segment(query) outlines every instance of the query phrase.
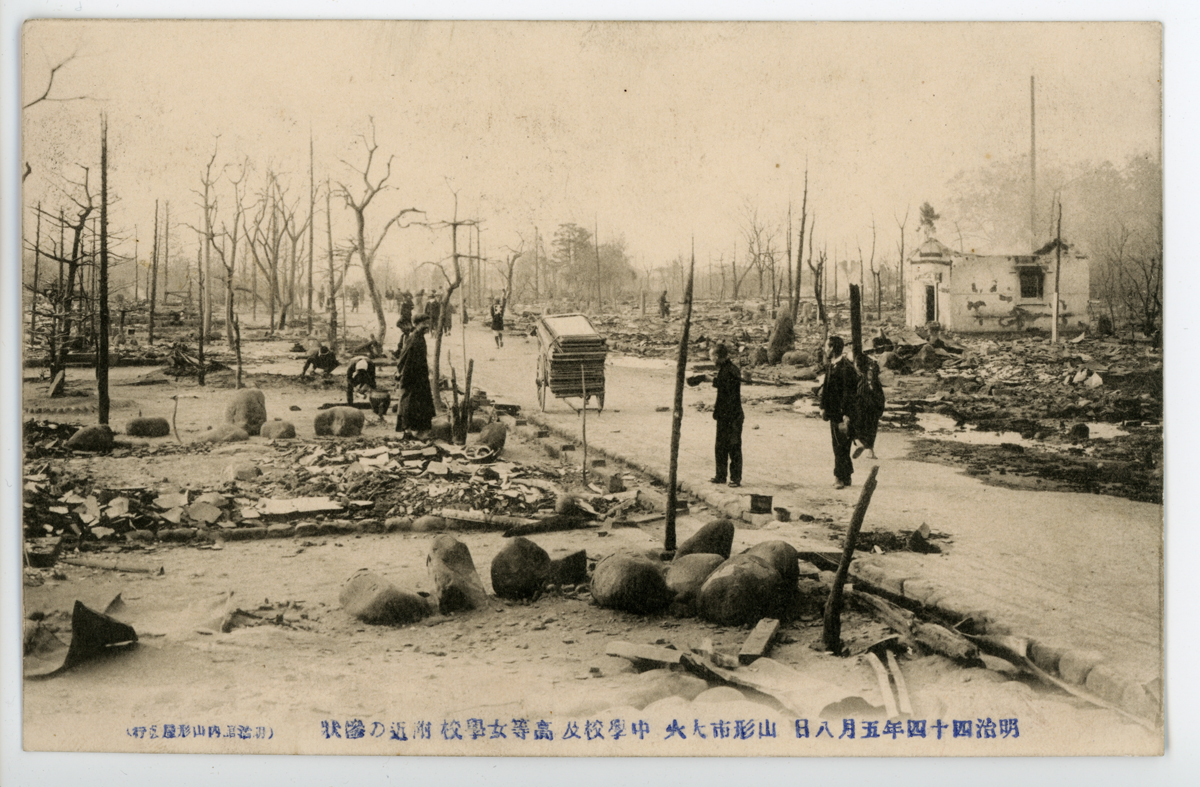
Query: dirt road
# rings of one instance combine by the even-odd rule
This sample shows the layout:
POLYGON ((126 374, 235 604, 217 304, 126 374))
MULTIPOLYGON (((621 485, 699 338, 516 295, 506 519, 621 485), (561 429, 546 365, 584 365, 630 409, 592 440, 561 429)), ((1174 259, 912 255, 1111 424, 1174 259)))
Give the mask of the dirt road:
MULTIPOLYGON (((124 574, 69 566, 25 586, 25 611, 61 619, 76 598, 100 610, 120 591, 143 644, 137 649, 49 680, 24 682, 25 746, 37 749, 221 752, 560 754, 630 754, 1034 754, 1070 745, 1075 752, 1156 751, 1162 738, 1134 724, 1003 672, 960 667, 937 655, 904 661, 916 716, 932 725, 927 738, 846 739, 842 717, 832 722, 834 737, 796 738, 794 714, 767 696, 746 690, 718 705, 693 700, 709 685, 673 674, 633 672, 627 661, 604 655, 614 639, 689 647, 710 636, 718 649, 735 650, 748 632, 691 619, 645 618, 602 610, 575 596, 550 595, 528 605, 509 605, 398 629, 364 626, 337 609, 340 585, 355 569, 370 567, 401 587, 430 589, 424 563, 431 534, 345 536, 227 543, 220 549, 161 545, 122 553, 123 558, 164 572, 160 575, 124 574), (934 721, 1020 719, 1020 737, 933 737, 934 721), (207 625, 231 591, 236 604, 261 620, 223 635, 207 625), (755 719, 771 724, 740 740, 720 739, 713 726, 755 719), (555 738, 514 739, 513 720, 545 721, 555 738), (630 725, 644 721, 653 734, 611 741, 615 721, 630 725), (603 724, 605 744, 582 736, 587 720, 603 724), (687 743, 665 738, 673 720, 687 726, 687 743), (504 740, 490 730, 475 736, 476 722, 508 725, 504 740)), ((904 462, 901 440, 884 434, 880 445, 884 466, 871 527, 910 528, 924 521, 953 539, 949 555, 922 559, 1007 604, 1006 610, 1072 627, 1071 635, 1105 636, 1077 619, 1080 604, 1108 604, 1110 627, 1127 630, 1141 614, 1141 632, 1157 632, 1157 583, 1147 592, 1144 572, 1157 570, 1156 556, 1144 553, 1156 525, 1153 507, 1067 495, 1048 501, 993 489, 935 466, 904 462), (1078 557, 1085 541, 1101 537, 1118 523, 1125 529, 1123 562, 1098 545, 1091 565, 1078 557), (1024 547, 1042 530, 1041 542, 1060 548, 1031 552, 1024 547), (1089 531, 1062 548, 1067 524, 1089 531), (1094 502, 1087 524, 1065 513, 1094 502), (1103 586, 1126 582, 1124 593, 1103 586)), ((830 485, 820 422, 791 414, 765 413, 747 419, 747 489, 775 494, 777 504, 842 521, 858 490, 835 492, 830 485)), ((588 424, 591 441, 651 464, 664 461, 669 414, 656 412, 667 371, 611 366, 606 412, 588 424)), ((240 454, 269 465, 277 449, 256 438, 235 452, 65 460, 101 481, 198 489, 217 482, 224 466, 240 454)), ((788 627, 773 657, 864 702, 844 716, 868 720, 883 703, 872 672, 862 659, 836 659, 814 650, 820 628, 816 608, 788 627)), ((466 333, 480 383, 492 396, 531 406, 533 343, 514 336, 497 352, 489 334, 472 325, 466 333)), ((661 544, 661 531, 650 528, 548 534, 535 539, 554 556, 584 547, 591 557, 661 544)), ((301 439, 312 437, 311 417, 320 402, 338 400, 341 389, 267 378, 268 415, 294 419, 301 439)), ((143 370, 122 370, 114 379, 115 425, 137 414, 169 415, 173 392, 198 393, 193 383, 140 387, 128 384, 143 370)), ((688 409, 681 475, 697 485, 706 477, 712 420, 688 409)), ((230 389, 209 390, 180 410, 177 427, 186 443, 218 421, 230 389)), ((765 537, 832 540, 818 522, 741 527, 734 551, 765 537)), ((504 540, 496 533, 461 534, 489 588, 487 567, 504 540)), ((506 458, 521 462, 578 462, 546 458, 544 445, 513 438, 506 458)), ((883 633, 876 621, 851 612, 846 637, 883 633)), ((577 424, 577 416, 557 402, 546 417, 565 429, 577 424)), ((703 512, 679 522, 683 537, 712 516, 703 512)), ((366 435, 386 436, 392 425, 369 424, 366 435)), ((700 390, 687 393, 688 406, 713 394, 700 390)), ((815 707, 805 716, 815 734, 820 723, 815 707)), ((275 343, 265 354, 280 353, 291 343, 275 343)), ((37 400, 36 386, 26 385, 27 402, 37 400)))

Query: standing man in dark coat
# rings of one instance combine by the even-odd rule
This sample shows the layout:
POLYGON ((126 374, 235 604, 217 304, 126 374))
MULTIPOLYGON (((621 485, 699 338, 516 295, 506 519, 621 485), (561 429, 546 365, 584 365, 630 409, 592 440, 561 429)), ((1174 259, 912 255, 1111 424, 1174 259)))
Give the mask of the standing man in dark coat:
POLYGON ((398 375, 401 389, 396 426, 396 432, 412 431, 417 432, 429 431, 435 411, 430 381, 425 334, 429 322, 422 314, 415 318, 413 330, 403 348, 398 363, 398 375))
POLYGON ((850 486, 853 467, 850 453, 853 440, 853 423, 856 411, 857 375, 851 363, 843 354, 843 339, 832 334, 827 340, 825 348, 827 367, 821 393, 820 405, 823 419, 829 421, 834 458, 835 488, 840 489, 850 486))
POLYGON ((740 370, 730 359, 728 348, 724 343, 718 343, 713 348, 711 358, 718 369, 714 382, 717 394, 713 415, 716 425, 715 451, 716 473, 710 482, 717 484, 725 483, 728 469, 728 485, 735 488, 740 487, 743 461, 741 445, 744 416, 740 394, 740 370))
POLYGON ((441 289, 435 291, 427 298, 425 312, 428 319, 428 329, 436 331, 440 330, 441 305, 441 289))
POLYGON ((408 324, 412 322, 414 308, 414 304, 411 292, 405 291, 400 295, 399 306, 400 316, 397 325, 408 324))

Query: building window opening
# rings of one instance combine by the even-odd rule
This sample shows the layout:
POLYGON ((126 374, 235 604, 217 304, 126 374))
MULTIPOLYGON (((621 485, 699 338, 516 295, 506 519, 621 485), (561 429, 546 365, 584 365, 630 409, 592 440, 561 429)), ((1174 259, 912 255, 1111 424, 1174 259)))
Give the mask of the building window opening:
POLYGON ((1020 288, 1021 299, 1043 300, 1044 296, 1044 272, 1037 267, 1018 268, 1020 288))

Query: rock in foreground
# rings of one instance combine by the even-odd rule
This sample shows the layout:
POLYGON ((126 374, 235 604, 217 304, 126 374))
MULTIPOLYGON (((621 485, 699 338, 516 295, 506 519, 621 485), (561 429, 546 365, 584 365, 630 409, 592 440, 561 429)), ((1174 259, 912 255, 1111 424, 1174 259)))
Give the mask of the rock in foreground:
POLYGON ((510 541, 492 561, 490 572, 493 592, 499 597, 511 600, 528 600, 540 593, 550 574, 551 563, 548 553, 538 545, 523 536, 510 541))
POLYGON ((363 411, 353 407, 339 406, 320 411, 314 419, 314 431, 317 436, 351 437, 360 436, 366 420, 363 411))
POLYGON ((428 600, 421 596, 402 591, 380 577, 365 570, 357 573, 346 583, 339 596, 339 601, 348 614, 366 623, 384 625, 403 625, 415 622, 429 616, 432 610, 428 600))
POLYGON ((435 596, 441 613, 482 608, 487 605, 487 596, 467 546, 450 535, 443 534, 434 538, 427 560, 427 566, 436 591, 435 596))
POLYGON ((262 426, 267 420, 264 391, 257 389, 246 389, 236 392, 226 409, 225 421, 244 430, 249 435, 258 435, 262 426))
POLYGON ((671 602, 673 594, 667 586, 661 565, 645 556, 625 553, 618 553, 605 558, 596 566, 591 583, 591 593, 597 604, 603 607, 643 614, 659 612, 671 602))

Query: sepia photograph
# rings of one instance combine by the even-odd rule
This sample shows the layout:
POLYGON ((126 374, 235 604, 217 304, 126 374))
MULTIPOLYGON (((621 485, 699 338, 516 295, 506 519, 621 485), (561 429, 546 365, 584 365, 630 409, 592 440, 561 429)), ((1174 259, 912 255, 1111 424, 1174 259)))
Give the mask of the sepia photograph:
POLYGON ((28 752, 662 758, 1160 756, 1167 736, 1164 605, 1164 26, 1158 22, 754 22, 29 19, 19 28, 20 146, 5 168, 19 175, 19 330, 16 351, 20 516, 4 549, 20 549, 19 746, 28 752))

